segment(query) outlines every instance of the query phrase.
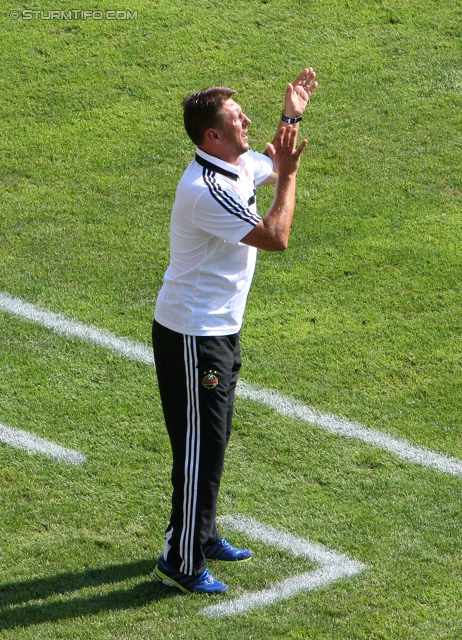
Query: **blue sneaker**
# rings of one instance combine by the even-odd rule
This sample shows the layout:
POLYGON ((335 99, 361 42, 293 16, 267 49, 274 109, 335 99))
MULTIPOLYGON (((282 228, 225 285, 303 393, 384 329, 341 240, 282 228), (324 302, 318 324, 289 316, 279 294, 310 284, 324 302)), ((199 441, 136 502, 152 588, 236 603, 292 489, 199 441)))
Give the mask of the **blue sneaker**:
POLYGON ((163 584, 167 586, 179 588, 183 593, 201 593, 206 594, 221 593, 228 590, 228 586, 220 582, 213 577, 207 569, 200 576, 190 576, 178 571, 168 563, 167 563, 162 554, 153 572, 154 577, 163 584))
POLYGON ((203 549, 204 556, 208 559, 212 559, 226 561, 241 561, 250 559, 253 555, 251 549, 235 548, 224 538, 222 540, 212 545, 204 546, 203 549))

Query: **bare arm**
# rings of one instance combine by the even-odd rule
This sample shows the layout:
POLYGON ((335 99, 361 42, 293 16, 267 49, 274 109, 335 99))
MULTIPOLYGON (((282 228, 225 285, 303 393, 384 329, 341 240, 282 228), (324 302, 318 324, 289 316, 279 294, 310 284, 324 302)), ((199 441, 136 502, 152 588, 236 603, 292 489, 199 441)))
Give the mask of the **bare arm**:
POLYGON ((267 143, 267 151, 273 162, 277 176, 277 181, 274 199, 271 207, 267 215, 261 219, 255 228, 240 241, 246 244, 269 251, 282 251, 287 248, 295 205, 296 176, 300 163, 300 158, 307 144, 307 139, 303 141, 297 149, 297 128, 290 125, 285 127, 280 127, 273 143, 267 143))

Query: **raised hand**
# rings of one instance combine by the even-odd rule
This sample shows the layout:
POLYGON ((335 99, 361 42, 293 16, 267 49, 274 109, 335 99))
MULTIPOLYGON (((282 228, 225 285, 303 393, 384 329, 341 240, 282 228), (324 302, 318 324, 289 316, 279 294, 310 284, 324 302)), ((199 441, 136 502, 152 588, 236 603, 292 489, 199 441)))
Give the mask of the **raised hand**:
POLYGON ((300 158, 307 145, 307 139, 303 140, 297 148, 297 128, 290 126, 280 128, 273 142, 266 144, 268 154, 273 161, 274 168, 279 177, 283 175, 290 175, 297 172, 300 164, 300 158))
POLYGON ((319 84, 315 80, 316 74, 311 67, 303 70, 293 83, 288 83, 285 98, 285 103, 284 114, 288 117, 300 116, 305 110, 311 96, 319 84))

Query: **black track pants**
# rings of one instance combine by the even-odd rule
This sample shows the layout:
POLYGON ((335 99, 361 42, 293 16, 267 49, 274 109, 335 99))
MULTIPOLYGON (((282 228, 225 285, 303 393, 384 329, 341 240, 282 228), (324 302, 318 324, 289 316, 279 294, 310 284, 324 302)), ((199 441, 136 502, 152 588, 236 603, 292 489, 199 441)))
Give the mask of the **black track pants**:
POLYGON ((218 542, 221 538, 216 528, 216 507, 226 448, 230 436, 236 383, 241 364, 239 342, 239 335, 203 337, 182 335, 153 322, 153 347, 159 388, 166 425, 171 444, 173 457, 172 479, 173 491, 170 521, 166 534, 164 557, 171 565, 188 575, 200 574, 206 566, 201 546, 218 542))

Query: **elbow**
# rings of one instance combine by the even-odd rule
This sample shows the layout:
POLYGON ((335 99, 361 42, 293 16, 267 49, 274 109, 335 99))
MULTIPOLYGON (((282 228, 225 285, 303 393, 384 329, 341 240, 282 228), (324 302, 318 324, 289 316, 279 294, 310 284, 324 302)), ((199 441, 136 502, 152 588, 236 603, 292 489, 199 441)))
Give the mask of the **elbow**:
POLYGON ((288 247, 288 241, 286 240, 280 240, 275 246, 274 251, 279 252, 285 252, 288 247))
POLYGON ((288 248, 289 240, 289 232, 284 231, 283 233, 282 231, 277 234, 276 235, 273 240, 275 246, 274 250, 279 252, 283 252, 288 248))
POLYGON ((288 239, 286 238, 275 238, 265 247, 267 251, 276 252, 284 252, 288 247, 288 239))

